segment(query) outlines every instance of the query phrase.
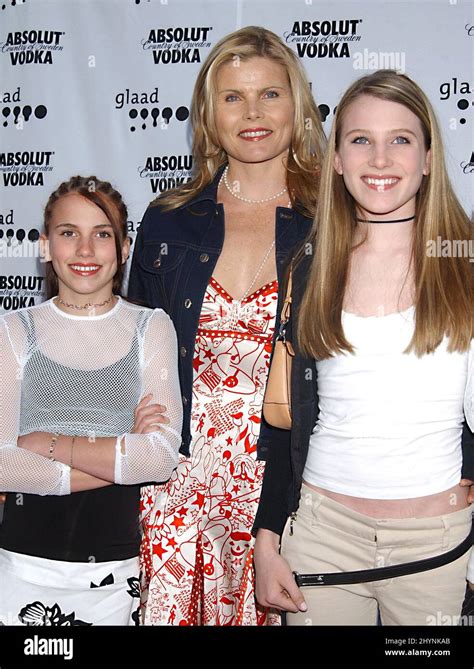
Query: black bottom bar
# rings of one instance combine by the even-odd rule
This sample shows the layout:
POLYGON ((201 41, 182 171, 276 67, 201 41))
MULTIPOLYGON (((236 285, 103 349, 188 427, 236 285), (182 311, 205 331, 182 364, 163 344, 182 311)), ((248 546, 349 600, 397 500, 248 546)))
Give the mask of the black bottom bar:
POLYGON ((150 666, 165 667, 182 663, 192 666, 199 664, 218 664, 223 667, 237 662, 243 666, 259 663, 303 666, 306 662, 310 667, 340 665, 351 666, 355 664, 399 667, 439 666, 472 668, 474 652, 473 617, 465 616, 457 627, 440 626, 418 627, 283 627, 279 628, 235 627, 88 627, 0 627, 0 665, 2 669, 20 665, 66 666, 123 664, 133 666, 145 663, 150 666))

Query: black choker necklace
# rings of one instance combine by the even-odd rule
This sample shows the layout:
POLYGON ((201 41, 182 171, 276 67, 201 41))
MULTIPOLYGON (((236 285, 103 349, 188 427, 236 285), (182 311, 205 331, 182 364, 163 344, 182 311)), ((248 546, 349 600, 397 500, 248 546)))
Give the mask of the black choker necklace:
POLYGON ((413 216, 401 219, 387 220, 369 220, 356 218, 357 222, 372 223, 378 223, 382 224, 389 223, 397 223, 406 222, 414 219, 416 215, 413 215, 413 216))

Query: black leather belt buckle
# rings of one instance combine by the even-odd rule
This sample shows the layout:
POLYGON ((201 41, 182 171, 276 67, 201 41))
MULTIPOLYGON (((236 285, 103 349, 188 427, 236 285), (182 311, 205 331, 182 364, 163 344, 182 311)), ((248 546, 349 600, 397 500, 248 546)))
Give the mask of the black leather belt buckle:
POLYGON ((300 574, 299 572, 293 571, 293 574, 298 587, 311 586, 322 586, 326 585, 325 574, 300 574))

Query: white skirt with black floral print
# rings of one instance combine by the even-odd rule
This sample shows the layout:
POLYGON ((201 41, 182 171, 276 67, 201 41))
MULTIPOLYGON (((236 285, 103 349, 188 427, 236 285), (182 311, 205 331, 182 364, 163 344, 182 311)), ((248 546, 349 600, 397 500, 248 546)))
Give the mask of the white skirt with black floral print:
POLYGON ((44 626, 134 625, 138 624, 139 588, 138 583, 138 557, 117 561, 97 562, 70 562, 41 558, 0 549, 0 624, 7 625, 44 626))

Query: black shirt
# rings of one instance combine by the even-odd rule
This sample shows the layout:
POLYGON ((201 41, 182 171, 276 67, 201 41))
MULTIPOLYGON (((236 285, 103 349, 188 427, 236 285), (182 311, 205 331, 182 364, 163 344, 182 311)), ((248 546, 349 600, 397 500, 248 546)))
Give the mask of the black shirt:
POLYGON ((140 486, 111 485, 103 488, 60 496, 41 496, 32 494, 14 493, 7 494, 3 523, 0 527, 0 547, 11 551, 51 559, 79 562, 100 562, 125 559, 139 555, 140 536, 138 519, 140 486))

